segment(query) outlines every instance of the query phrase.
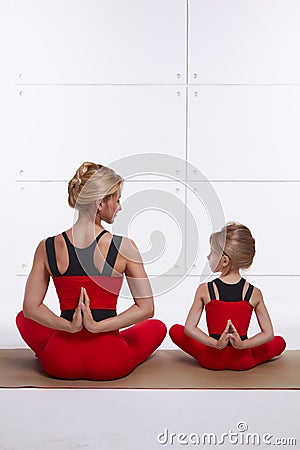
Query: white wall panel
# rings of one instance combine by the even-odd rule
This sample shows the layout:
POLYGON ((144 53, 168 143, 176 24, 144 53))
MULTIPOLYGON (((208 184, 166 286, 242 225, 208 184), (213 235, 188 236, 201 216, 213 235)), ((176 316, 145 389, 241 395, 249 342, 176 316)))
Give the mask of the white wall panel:
MULTIPOLYGON (((154 275, 164 273, 168 271, 177 271, 184 274, 185 267, 184 253, 180 253, 184 244, 185 228, 184 211, 185 213, 185 190, 181 184, 176 182, 129 182, 125 183, 122 195, 122 203, 123 211, 119 212, 115 225, 105 227, 117 234, 128 236, 136 242, 144 259, 147 272, 154 275), (166 194, 166 199, 162 204, 148 205, 146 195, 151 196, 155 195, 159 198, 166 194), (178 208, 179 217, 174 216, 174 208, 169 210, 166 201, 173 201, 178 208), (130 202, 130 218, 126 214, 127 202, 130 202), (159 232, 161 245, 157 243, 157 236, 152 232, 159 232)), ((67 205, 67 182, 17 182, 17 195, 18 213, 22 218, 22 232, 16 236, 17 260, 17 275, 25 275, 29 274, 35 248, 41 239, 58 234, 71 227, 76 217, 75 211, 67 205)))
MULTIPOLYGON (((249 276, 245 275, 245 276, 249 282, 258 287, 262 292, 264 299, 272 320, 275 335, 282 335, 286 341, 288 349, 299 349, 299 325, 300 305, 297 299, 297 293, 300 288, 300 276, 249 276)), ((253 334, 259 331, 255 316, 253 316, 249 330, 249 335, 253 334)))
POLYGON ((248 179, 252 180, 295 179, 299 180, 300 114, 300 86, 190 86, 188 137, 189 144, 188 151, 188 160, 199 168, 210 180, 237 180, 248 179))
POLYGON ((14 151, 18 155, 16 177, 21 180, 62 179, 66 180, 70 178, 81 163, 89 160, 105 164, 130 154, 149 152, 160 153, 169 153, 175 156, 184 157, 185 133, 185 88, 170 86, 99 86, 95 87, 83 86, 40 87, 25 86, 20 91, 18 109, 16 115, 16 133, 12 138, 15 146, 14 151))
POLYGON ((34 183, 26 182, 28 183, 16 183, 17 187, 17 195, 18 213, 22 218, 22 233, 18 233, 15 239, 16 247, 16 271, 18 275, 27 275, 31 267, 35 250, 39 242, 43 239, 58 234, 71 226, 74 218, 74 210, 68 206, 67 199, 67 183, 62 182, 34 183))
POLYGON ((70 1, 50 0, 17 0, 11 5, 9 13, 12 29, 8 29, 13 47, 14 59, 15 81, 21 83, 141 83, 181 83, 185 81, 186 19, 186 2, 182 0, 131 0, 127 2, 120 0, 76 0, 70 1))
MULTIPOLYGON (((0 119, 1 127, 0 138, 1 160, 1 210, 0 259, 0 269, 2 285, 2 293, 0 301, 0 307, 6 310, 11 307, 11 303, 16 294, 14 289, 16 273, 16 251, 15 242, 17 234, 22 234, 22 217, 18 215, 18 204, 16 203, 15 188, 15 171, 16 157, 12 143, 12 137, 15 132, 15 124, 14 126, 15 112, 14 103, 10 102, 11 94, 13 87, 8 87, 6 83, 2 82, 5 77, 4 70, 5 65, 3 64, 0 77, 0 119)), ((1 320, 9 321, 8 317, 5 313, 1 320)), ((5 42, 0 38, 1 44, 5 42)))
MULTIPOLYGON (((252 267, 248 273, 252 275, 271 274, 300 275, 298 256, 300 249, 298 236, 300 224, 300 218, 298 210, 295 206, 300 195, 300 182, 288 183, 270 183, 258 182, 254 183, 220 182, 212 184, 216 191, 222 204, 226 222, 235 221, 242 223, 249 227, 256 241, 256 253, 252 267)), ((195 219, 199 224, 199 235, 206 229, 202 227, 203 219, 198 210, 198 202, 189 191, 187 201, 188 209, 195 215, 195 219)), ((201 274, 203 262, 209 251, 209 235, 206 235, 207 243, 200 251, 192 273, 201 274)), ((202 184, 193 183, 197 189, 201 190, 202 184)))
POLYGON ((264 83, 268 84, 279 83, 300 83, 300 62, 298 57, 300 50, 299 30, 300 26, 300 3, 296 0, 228 0, 224 1, 214 0, 189 0, 189 16, 190 20, 189 33, 189 56, 190 62, 189 73, 190 82, 211 84, 228 83, 264 83))
POLYGON ((170 275, 185 274, 185 254, 184 250, 186 227, 184 215, 185 213, 185 189, 183 185, 178 182, 131 182, 129 181, 125 183, 121 199, 121 203, 123 210, 119 212, 115 223, 112 227, 113 233, 124 235, 134 240, 138 247, 143 259, 145 268, 149 276, 155 276, 166 273, 170 275))

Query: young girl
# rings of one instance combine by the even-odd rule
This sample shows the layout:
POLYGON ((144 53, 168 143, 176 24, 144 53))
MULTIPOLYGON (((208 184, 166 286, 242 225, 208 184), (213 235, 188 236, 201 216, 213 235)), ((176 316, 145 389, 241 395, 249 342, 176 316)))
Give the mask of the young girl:
POLYGON ((272 324, 260 290, 249 283, 240 275, 240 269, 246 269, 251 266, 255 252, 255 241, 247 227, 241 224, 232 222, 224 226, 220 232, 213 233, 210 238, 211 251, 208 257, 210 267, 213 272, 221 272, 221 276, 208 283, 201 284, 198 288, 184 327, 177 324, 172 326, 169 333, 174 343, 197 360, 204 367, 217 370, 229 369, 234 370, 246 370, 279 355, 284 351, 286 344, 283 338, 279 336, 274 337, 272 324), (256 315, 261 331, 253 337, 248 338, 247 332, 253 309, 256 315), (206 318, 209 335, 197 327, 204 308, 206 312, 206 318))

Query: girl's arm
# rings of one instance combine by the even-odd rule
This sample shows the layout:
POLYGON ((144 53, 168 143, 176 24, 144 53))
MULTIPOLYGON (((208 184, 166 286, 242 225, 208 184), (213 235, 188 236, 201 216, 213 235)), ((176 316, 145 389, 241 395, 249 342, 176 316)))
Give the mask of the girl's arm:
POLYGON ((123 238, 124 244, 123 243, 121 254, 126 255, 127 262, 126 263, 125 273, 130 290, 135 303, 126 310, 114 317, 108 318, 98 322, 94 321, 90 310, 88 293, 84 288, 84 302, 82 306, 84 328, 93 333, 106 332, 116 330, 127 327, 144 320, 153 317, 154 313, 154 305, 152 291, 148 277, 145 271, 141 256, 135 244, 131 239, 123 238))
POLYGON ((48 307, 43 304, 44 299, 48 288, 50 276, 45 265, 45 258, 46 254, 45 245, 45 241, 41 241, 35 252, 33 264, 30 274, 27 280, 23 304, 23 313, 26 318, 33 320, 47 327, 72 333, 79 331, 82 327, 82 320, 80 308, 77 308, 72 323, 54 314, 48 307))
POLYGON ((194 301, 192 306, 187 317, 184 330, 186 335, 196 340, 201 343, 210 347, 216 348, 220 350, 226 346, 228 341, 228 331, 229 325, 228 323, 224 331, 219 340, 217 340, 211 337, 204 332, 197 326, 200 320, 204 307, 204 303, 203 299, 207 292, 206 284, 201 284, 198 288, 195 294, 194 301))
POLYGON ((252 337, 243 341, 241 341, 233 323, 233 333, 231 334, 230 341, 235 348, 243 349, 247 348, 251 348, 265 343, 273 339, 274 335, 272 323, 261 292, 258 288, 254 288, 251 301, 253 301, 254 309, 258 322, 261 331, 252 337))

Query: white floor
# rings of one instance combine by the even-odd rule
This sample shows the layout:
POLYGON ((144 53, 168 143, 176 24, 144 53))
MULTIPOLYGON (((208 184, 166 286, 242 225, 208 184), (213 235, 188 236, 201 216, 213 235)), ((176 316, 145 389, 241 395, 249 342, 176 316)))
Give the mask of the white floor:
POLYGON ((300 448, 299 417, 300 391, 232 391, 226 390, 214 391, 172 390, 168 391, 138 390, 47 390, 28 389, 13 390, 0 390, 0 450, 73 450, 77 449, 106 450, 116 449, 129 450, 149 450, 163 448, 219 448, 226 449, 255 448, 272 448, 276 447, 293 448, 300 448), (296 445, 287 439, 293 439, 297 441, 296 445), (213 435, 205 437, 205 433, 213 433, 213 435), (281 439, 280 444, 275 439, 281 439))

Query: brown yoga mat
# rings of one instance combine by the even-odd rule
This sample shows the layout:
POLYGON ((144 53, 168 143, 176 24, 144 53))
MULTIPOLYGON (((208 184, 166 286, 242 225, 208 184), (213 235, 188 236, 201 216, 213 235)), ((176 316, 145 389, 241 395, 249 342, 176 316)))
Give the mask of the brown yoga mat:
POLYGON ((214 371, 203 368, 191 357, 180 350, 157 350, 150 358, 140 365, 130 374, 124 378, 110 381, 68 380, 53 379, 42 371, 38 361, 30 349, 2 349, 0 353, 0 388, 24 388, 28 387, 45 388, 88 388, 95 389, 99 388, 128 389, 300 389, 300 350, 292 350, 286 351, 281 356, 247 371, 214 371))

